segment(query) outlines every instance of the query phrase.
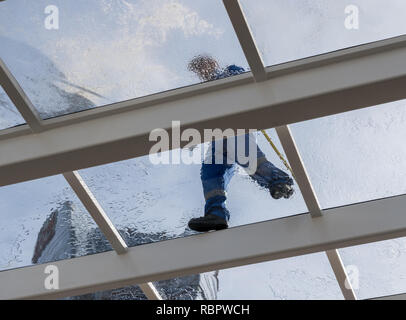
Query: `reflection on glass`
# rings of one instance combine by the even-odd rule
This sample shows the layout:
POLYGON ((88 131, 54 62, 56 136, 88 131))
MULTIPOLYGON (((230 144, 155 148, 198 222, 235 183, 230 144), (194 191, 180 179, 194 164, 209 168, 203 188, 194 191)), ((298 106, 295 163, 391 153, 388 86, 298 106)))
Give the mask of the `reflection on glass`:
POLYGON ((406 291, 406 237, 396 239, 372 243, 348 248, 340 249, 340 254, 349 274, 352 284, 359 299, 365 299, 405 293, 406 291))
POLYGON ((406 135, 406 99, 396 102, 299 123, 292 125, 291 128, 318 197, 323 208, 328 208, 402 194, 406 193, 406 145, 403 140, 406 135))
POLYGON ((257 44, 267 66, 316 55, 358 45, 406 34, 406 25, 404 21, 404 13, 406 9, 406 2, 402 0, 356 0, 352 1, 340 0, 329 1, 323 0, 258 0, 254 1, 242 0, 242 6, 252 30, 257 44))
POLYGON ((25 123, 25 121, 1 86, 0 87, 0 130, 4 129, 23 124, 25 123))
POLYGON ((110 246, 93 221, 74 194, 62 176, 51 177, 17 184, 0 188, 0 211, 1 215, 0 234, 0 270, 4 270, 65 259, 111 250, 110 246))
MULTIPOLYGON (((212 300, 281 300, 294 299, 303 300, 326 299, 344 299, 330 265, 324 253, 317 253, 308 255, 228 269, 173 279, 154 283, 158 291, 164 299, 175 300, 199 300, 203 299, 212 300)), ((99 292, 78 297, 73 299, 114 299, 121 300, 146 299, 138 287, 131 286, 109 291, 99 292)))
POLYGON ((247 69, 247 64, 222 3, 216 0, 103 0, 90 0, 77 2, 54 0, 51 7, 49 1, 12 0, 0 3, 0 56, 8 66, 44 119, 62 115, 197 83, 199 79, 188 71, 187 65, 191 58, 199 54, 209 54, 217 58, 222 66, 234 63, 247 69))
MULTIPOLYGON (((193 153, 200 162, 193 164, 152 164, 148 156, 83 170, 79 172, 113 222, 123 235, 130 246, 177 237, 182 237, 192 233, 188 226, 188 221, 192 218, 204 216, 205 199, 203 193, 201 177, 201 156, 206 145, 198 146, 191 151, 183 148, 182 153, 193 153)), ((227 189, 227 207, 230 212, 229 228, 236 226, 308 212, 299 190, 295 185, 296 193, 289 199, 280 199, 276 200, 271 197, 269 190, 259 186, 240 166, 235 166, 236 171, 227 189)), ((278 167, 284 169, 283 165, 266 141, 261 135, 258 134, 258 144, 268 159, 278 167)), ((268 131, 279 149, 283 151, 274 131, 268 131)), ((171 151, 171 156, 178 151, 171 151)))

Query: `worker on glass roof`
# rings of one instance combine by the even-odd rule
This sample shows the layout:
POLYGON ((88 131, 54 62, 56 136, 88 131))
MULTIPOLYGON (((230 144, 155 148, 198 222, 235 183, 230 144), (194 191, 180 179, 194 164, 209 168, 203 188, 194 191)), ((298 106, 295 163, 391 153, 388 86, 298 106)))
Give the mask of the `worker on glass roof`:
MULTIPOLYGON (((287 199, 291 197, 293 193, 293 181, 288 174, 283 171, 266 159, 265 155, 257 145, 255 137, 252 132, 247 134, 230 138, 226 138, 212 142, 207 152, 201 168, 201 177, 205 200, 204 216, 191 219, 188 224, 189 228, 196 231, 205 232, 205 231, 226 229, 230 218, 230 214, 226 207, 226 195, 227 187, 235 171, 237 165, 243 167, 247 172, 251 178, 261 186, 269 190, 271 196, 275 199, 285 198, 287 199), (244 162, 239 160, 244 158, 244 162)), ((191 60, 188 65, 188 70, 196 73, 202 81, 208 81, 220 79, 240 74, 245 72, 244 68, 234 65, 230 65, 223 69, 220 68, 218 62, 212 57, 208 55, 199 55, 191 60)))

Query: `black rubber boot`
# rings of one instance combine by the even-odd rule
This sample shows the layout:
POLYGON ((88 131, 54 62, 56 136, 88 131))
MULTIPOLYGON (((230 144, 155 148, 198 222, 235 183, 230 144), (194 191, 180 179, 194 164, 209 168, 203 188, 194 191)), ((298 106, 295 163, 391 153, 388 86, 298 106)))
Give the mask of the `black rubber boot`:
POLYGON ((283 197, 284 198, 288 199, 289 198, 293 195, 294 191, 293 187, 291 185, 282 183, 281 184, 277 184, 272 186, 269 188, 271 196, 275 199, 279 199, 283 197))
POLYGON ((212 214, 211 214, 204 215, 206 216, 191 219, 188 224, 189 228, 195 231, 202 232, 204 232, 214 230, 218 230, 227 229, 228 227, 227 221, 219 216, 212 214))

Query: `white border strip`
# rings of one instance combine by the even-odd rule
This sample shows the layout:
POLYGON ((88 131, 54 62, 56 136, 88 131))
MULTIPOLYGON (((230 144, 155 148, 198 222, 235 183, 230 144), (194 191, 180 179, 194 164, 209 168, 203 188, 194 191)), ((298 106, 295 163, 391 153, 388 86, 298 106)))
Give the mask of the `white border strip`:
POLYGON ((345 268, 338 250, 329 250, 325 252, 335 275, 337 281, 343 295, 346 300, 357 300, 357 298, 352 286, 352 285, 345 268))
POLYGON ((371 242, 406 236, 406 195, 325 210, 323 216, 315 218, 305 214, 208 233, 129 248, 126 254, 118 255, 114 252, 108 252, 51 263, 59 268, 60 290, 45 290, 44 280, 47 275, 44 271, 46 265, 39 265, 0 272, 0 299, 33 298, 56 298, 81 294, 167 279, 190 274, 194 274, 301 255, 371 242))
MULTIPOLYGON (((288 126, 276 127, 276 129, 278 136, 294 172, 297 184, 298 184, 305 202, 310 213, 313 218, 321 217, 322 211, 318 201, 317 197, 307 173, 294 139, 288 126)), ((330 264, 333 270, 340 288, 345 299, 350 300, 355 300, 357 299, 354 291, 352 287, 344 266, 341 260, 338 250, 328 250, 326 253, 330 264)))

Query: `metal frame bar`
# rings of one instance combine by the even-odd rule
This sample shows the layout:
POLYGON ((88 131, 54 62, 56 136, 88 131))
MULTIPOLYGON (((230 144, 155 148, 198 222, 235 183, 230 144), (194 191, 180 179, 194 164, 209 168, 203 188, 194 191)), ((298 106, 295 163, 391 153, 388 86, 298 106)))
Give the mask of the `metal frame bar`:
MULTIPOLYGON (((90 109, 50 119, 42 120, 43 130, 48 130, 69 125, 104 117, 137 109, 149 107, 169 101, 178 101, 185 98, 212 92, 245 84, 252 83, 254 80, 251 71, 246 74, 229 78, 192 86, 180 88, 139 98, 103 106, 98 108, 90 109)), ((402 48, 406 46, 406 35, 392 38, 320 55, 303 59, 293 61, 273 66, 266 67, 267 77, 269 79, 302 71, 310 70, 325 65, 357 59, 402 48)), ((26 135, 32 132, 27 125, 22 125, 17 127, 6 129, 0 131, 0 141, 17 136, 26 135)), ((351 108, 340 112, 352 110, 351 108)))
MULTIPOLYGON (((64 177, 73 190, 98 226, 117 254, 125 254, 129 248, 119 233, 112 222, 107 215, 78 172, 68 172, 63 174, 64 177)), ((147 283, 141 284, 139 286, 149 300, 162 300, 162 298, 152 283, 147 283)))
POLYGON ((404 294, 398 294, 386 296, 378 297, 376 297, 368 300, 406 300, 406 293, 402 293, 404 294))
POLYGON ((33 133, 37 133, 43 131, 42 121, 40 117, 32 103, 7 67, 5 63, 0 59, 0 84, 21 115, 29 126, 33 133))
MULTIPOLYGON (((319 217, 323 214, 316 195, 293 137, 288 126, 284 126, 278 127, 276 129, 279 138, 294 172, 296 181, 300 189, 307 207, 312 217, 319 217)), ((223 0, 225 6, 247 60, 252 70, 254 77, 257 82, 267 80, 265 67, 251 31, 250 30, 247 21, 240 5, 239 0, 223 0)), ((330 263, 345 299, 352 300, 356 300, 356 295, 352 288, 344 266, 337 250, 328 250, 326 254, 330 263)))
POLYGON ((46 265, 38 265, 0 272, 0 282, 6 290, 0 290, 0 299, 35 298, 56 298, 115 288, 142 283, 168 279, 189 274, 194 274, 301 255, 371 242, 406 236, 406 218, 403 211, 406 206, 406 195, 325 210, 322 217, 312 218, 307 214, 300 215, 237 227, 226 230, 142 245, 130 248, 126 254, 118 255, 114 252, 107 252, 51 263, 59 268, 59 290, 47 290, 44 286, 44 269, 46 265))
MULTIPOLYGON (((131 158, 148 154, 153 143, 148 138, 151 130, 158 128, 171 129, 170 119, 180 120, 184 128, 188 127, 197 128, 202 134, 205 128, 251 128, 264 129, 357 109, 406 98, 404 87, 406 80, 406 42, 404 37, 401 42, 390 41, 385 44, 374 44, 364 49, 372 55, 360 56, 360 49, 347 49, 356 56, 346 53, 340 58, 336 52, 332 61, 327 62, 321 58, 320 65, 315 66, 315 60, 311 59, 312 68, 307 69, 305 62, 279 68, 279 74, 264 82, 253 83, 244 75, 218 82, 222 90, 217 90, 217 84, 202 84, 201 89, 189 88, 183 90, 180 100, 176 100, 173 93, 164 93, 155 98, 149 97, 150 108, 138 101, 122 102, 120 106, 128 110, 94 118, 57 127, 37 134, 23 135, 0 141, 0 186, 131 158)), ((78 114, 71 117, 77 120, 78 114)))
POLYGON ((267 76, 264 64, 261 56, 257 48, 256 44, 248 23, 242 10, 239 0, 223 0, 224 5, 227 11, 235 32, 238 38, 246 58, 254 77, 257 82, 263 81, 267 79, 267 76))
POLYGON ((155 287, 151 282, 147 282, 149 283, 139 284, 139 286, 140 288, 148 299, 151 300, 163 300, 161 295, 160 295, 158 291, 155 287))
MULTIPOLYGON (((312 218, 317 218, 322 216, 322 210, 313 187, 309 178, 292 134, 288 126, 276 127, 276 131, 295 175, 296 181, 301 191, 304 200, 312 218)), ((346 300, 355 300, 357 299, 340 256, 338 250, 327 250, 326 254, 342 293, 346 300)))
MULTIPOLYGON (((207 127, 239 127, 243 124, 258 128, 278 127, 277 131, 294 171, 304 198, 312 217, 319 217, 308 222, 306 216, 287 218, 205 235, 208 241, 230 245, 230 238, 251 232, 254 225, 256 233, 273 229, 279 241, 284 237, 275 230, 283 230, 285 238, 289 228, 300 225, 301 229, 295 231, 295 238, 303 237, 299 243, 288 243, 286 247, 265 249, 253 241, 239 254, 232 252, 224 257, 221 252, 208 255, 209 262, 200 261, 198 256, 188 263, 172 260, 170 268, 152 265, 143 259, 136 263, 135 257, 147 257, 143 250, 149 246, 150 252, 168 249, 176 258, 175 242, 191 252, 202 244, 194 243, 191 249, 183 238, 129 249, 77 172, 63 173, 66 179, 118 254, 129 253, 114 257, 106 253, 53 263, 63 267, 67 274, 75 275, 86 266, 100 263, 99 259, 126 272, 117 276, 115 268, 108 270, 107 279, 88 274, 91 270, 84 270, 91 280, 80 276, 69 279, 65 288, 51 293, 39 288, 33 276, 42 266, 37 266, 1 272, 0 279, 3 285, 12 279, 22 279, 15 290, 7 293, 6 297, 58 297, 137 283, 149 299, 162 299, 151 283, 144 283, 140 280, 158 279, 195 272, 207 271, 313 252, 324 248, 346 299, 356 299, 353 289, 343 288, 347 275, 338 252, 335 248, 391 238, 406 234, 406 222, 399 215, 399 202, 406 203, 406 196, 343 207, 348 211, 336 213, 344 208, 330 209, 328 215, 320 216, 321 210, 292 136, 286 124, 406 98, 403 88, 406 80, 406 70, 402 63, 406 56, 406 37, 400 37, 286 64, 266 69, 238 0, 223 0, 227 11, 257 84, 251 84, 250 74, 199 86, 115 104, 104 108, 44 121, 39 116, 32 104, 4 63, 0 59, 0 84, 27 122, 27 126, 5 130, 0 135, 0 150, 6 160, 0 162, 0 178, 5 185, 99 164, 121 160, 147 153, 141 143, 151 129, 167 126, 165 114, 172 114, 171 119, 185 120, 183 125, 196 127, 201 131, 207 127), (358 226, 358 230, 334 232, 344 216, 358 226), (382 222, 382 203, 393 209, 391 213, 398 224, 382 222), (374 217, 374 224, 368 223, 368 229, 360 225, 360 220, 354 219, 355 212, 359 216, 368 214, 368 218, 374 217), (112 122, 113 138, 102 134, 97 126, 112 122), (111 147, 118 143, 118 157, 107 156, 106 151, 113 153, 111 147), (220 112, 216 112, 217 102, 225 102, 234 97, 220 112), (124 119, 129 116, 132 121, 140 117, 135 130, 124 119), (195 107, 188 117, 182 117, 188 105, 195 107), (201 113, 202 106, 209 106, 214 113, 201 113), (124 153, 130 142, 136 151, 124 153), (89 128, 90 136, 83 135, 84 126, 89 128), (350 71, 357 75, 350 79, 346 78, 350 71), (85 138, 87 141, 74 141, 76 137, 85 138), (50 161, 57 165, 47 170, 50 161), (29 167, 34 174, 22 170, 29 167), (127 268, 138 264, 140 269, 127 268), (290 93, 285 88, 295 88, 290 93), (37 135, 26 135, 31 131, 37 135), (321 82, 328 77, 328 83, 321 82), (265 80, 263 86, 257 83, 265 80), (41 131, 53 129, 50 133, 41 131), (145 119, 148 125, 142 125, 145 119)), ((265 234, 260 233, 258 238, 265 238, 265 234)))
POLYGON ((75 193, 89 213, 107 239, 110 243, 117 254, 122 254, 126 253, 128 248, 124 240, 119 233, 101 206, 79 174, 78 172, 68 172, 63 174, 64 177, 75 193))
POLYGON ((290 130, 288 126, 283 126, 275 128, 277 133, 280 141, 285 152, 289 162, 295 175, 295 178, 307 207, 312 217, 317 217, 322 215, 322 211, 318 200, 312 185, 309 178, 298 149, 296 145, 295 141, 290 130))

